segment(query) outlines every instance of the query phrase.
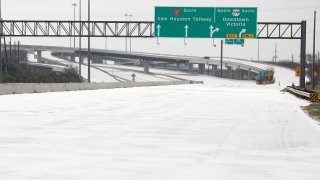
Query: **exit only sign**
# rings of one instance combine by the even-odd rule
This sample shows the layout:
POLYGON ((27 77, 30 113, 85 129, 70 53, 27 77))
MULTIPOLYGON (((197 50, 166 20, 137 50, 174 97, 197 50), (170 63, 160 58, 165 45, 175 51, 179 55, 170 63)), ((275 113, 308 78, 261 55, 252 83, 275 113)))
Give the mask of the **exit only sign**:
POLYGON ((155 7, 155 37, 166 37, 189 38, 256 38, 257 28, 257 8, 248 8, 226 7, 155 7))

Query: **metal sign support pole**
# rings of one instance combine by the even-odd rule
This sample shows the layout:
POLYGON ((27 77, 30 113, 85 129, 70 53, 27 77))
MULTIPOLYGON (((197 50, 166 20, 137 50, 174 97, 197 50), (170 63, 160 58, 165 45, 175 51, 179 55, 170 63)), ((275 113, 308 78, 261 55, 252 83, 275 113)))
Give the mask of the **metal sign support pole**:
POLYGON ((90 0, 88 0, 88 80, 89 84, 91 80, 90 79, 90 68, 91 54, 90 50, 91 52, 91 46, 90 48, 91 44, 90 39, 91 35, 90 22, 90 0))
POLYGON ((3 65, 2 60, 2 38, 0 35, 0 83, 2 83, 2 63, 3 65))
POLYGON ((81 71, 82 55, 82 51, 81 53, 82 47, 82 41, 81 43, 82 37, 81 39, 82 31, 81 17, 82 19, 81 15, 82 16, 81 12, 82 8, 81 10, 82 7, 81 0, 79 0, 79 18, 80 24, 79 29, 80 29, 79 44, 79 75, 82 80, 81 71))
POLYGON ((223 64, 223 40, 221 40, 221 56, 220 69, 220 76, 222 79, 222 74, 223 72, 222 70, 223 66, 222 68, 223 64))
POLYGON ((302 21, 301 26, 301 56, 300 62, 301 66, 300 84, 300 88, 303 89, 305 89, 305 70, 306 54, 306 21, 302 21))
POLYGON ((314 27, 313 42, 313 59, 312 64, 313 62, 312 67, 312 89, 314 89, 315 85, 315 79, 314 75, 315 71, 315 55, 316 57, 315 52, 315 46, 316 30, 316 13, 317 13, 315 10, 314 15, 314 27))

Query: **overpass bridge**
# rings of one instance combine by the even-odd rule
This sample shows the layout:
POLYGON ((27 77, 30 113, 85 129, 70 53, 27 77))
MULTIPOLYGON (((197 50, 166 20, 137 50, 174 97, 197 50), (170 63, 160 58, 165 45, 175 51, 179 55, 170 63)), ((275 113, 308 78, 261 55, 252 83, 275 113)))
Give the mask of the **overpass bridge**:
MULTIPOLYGON (((242 79, 244 74, 246 79, 251 80, 263 69, 256 67, 240 63, 231 61, 223 61, 221 66, 221 60, 214 58, 199 57, 193 56, 183 56, 164 54, 149 53, 139 52, 132 52, 111 50, 95 49, 91 49, 91 53, 93 57, 96 56, 107 58, 116 59, 120 59, 130 61, 136 60, 140 61, 143 66, 146 73, 148 73, 151 65, 156 62, 160 62, 164 64, 164 68, 168 68, 168 64, 174 65, 176 68, 176 70, 181 70, 181 66, 187 67, 189 72, 194 72, 196 66, 199 74, 206 74, 206 66, 208 69, 207 73, 216 76, 221 76, 223 69, 226 69, 223 76, 227 78, 242 79)), ((53 46, 26 45, 21 45, 19 49, 25 50, 30 53, 37 53, 38 62, 40 62, 42 58, 42 51, 48 51, 58 53, 60 53, 64 56, 70 56, 71 61, 75 61, 75 57, 79 55, 79 50, 75 50, 74 48, 53 46)), ((86 57, 87 53, 87 49, 82 49, 81 54, 82 57, 86 57)), ((102 63, 102 60, 95 60, 95 63, 102 63)))

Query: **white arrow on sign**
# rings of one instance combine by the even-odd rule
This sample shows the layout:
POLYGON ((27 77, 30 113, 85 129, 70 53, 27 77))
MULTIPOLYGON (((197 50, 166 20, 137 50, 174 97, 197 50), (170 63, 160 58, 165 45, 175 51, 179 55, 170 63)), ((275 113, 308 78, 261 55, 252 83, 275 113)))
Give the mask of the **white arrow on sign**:
POLYGON ((213 29, 215 28, 211 25, 209 28, 210 30, 210 38, 213 38, 213 35, 214 33, 219 31, 221 29, 217 28, 213 29))
POLYGON ((160 37, 160 33, 161 25, 159 23, 157 26, 158 33, 157 31, 157 37, 160 37))
POLYGON ((158 31, 157 34, 157 45, 161 44, 159 43, 160 31, 161 27, 159 23, 157 26, 158 31))
POLYGON ((188 35, 188 28, 189 28, 187 24, 184 28, 185 28, 185 36, 187 39, 188 35))
POLYGON ((242 30, 239 34, 239 38, 242 38, 242 34, 246 32, 246 29, 242 29, 242 30))

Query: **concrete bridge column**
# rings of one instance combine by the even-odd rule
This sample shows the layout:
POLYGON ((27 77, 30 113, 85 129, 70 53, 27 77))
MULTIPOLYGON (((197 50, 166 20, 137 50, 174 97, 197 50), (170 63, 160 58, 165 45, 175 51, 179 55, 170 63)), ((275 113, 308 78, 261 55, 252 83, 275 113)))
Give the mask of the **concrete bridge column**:
POLYGON ((37 61, 38 63, 41 62, 42 58, 42 51, 38 50, 37 51, 37 61))
POLYGON ((148 61, 144 61, 144 72, 146 73, 150 73, 149 69, 150 67, 150 63, 148 61))
POLYGON ((241 80, 242 78, 241 74, 242 76, 242 71, 239 66, 236 70, 236 78, 237 80, 241 80))
POLYGON ((205 72, 205 64, 198 64, 198 73, 200 74, 204 74, 205 72))
POLYGON ((231 66, 227 66, 227 78, 232 78, 232 67, 231 66))
POLYGON ((179 71, 180 71, 181 67, 180 63, 176 63, 176 70, 179 71))
POLYGON ((189 62, 188 67, 189 73, 193 73, 193 64, 190 64, 189 62))
POLYGON ((248 80, 251 80, 251 69, 249 67, 248 72, 248 80))
POLYGON ((216 65, 212 65, 212 74, 213 76, 217 76, 218 74, 218 66, 216 65))
POLYGON ((75 54, 72 54, 70 57, 70 61, 73 62, 75 62, 75 54))

